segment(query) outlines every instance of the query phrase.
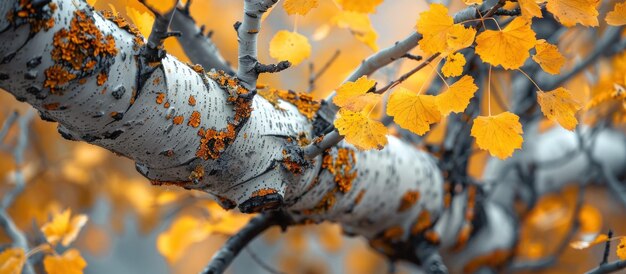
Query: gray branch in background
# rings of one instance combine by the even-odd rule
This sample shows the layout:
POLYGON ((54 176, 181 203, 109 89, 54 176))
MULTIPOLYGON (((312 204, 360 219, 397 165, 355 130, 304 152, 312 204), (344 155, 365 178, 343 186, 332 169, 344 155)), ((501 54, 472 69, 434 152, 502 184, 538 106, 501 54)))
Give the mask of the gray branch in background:
POLYGON ((615 272, 623 269, 626 268, 626 260, 618 260, 620 261, 616 261, 606 264, 604 264, 590 271, 586 272, 586 274, 603 274, 615 272))
MULTIPOLYGON (((13 175, 15 184, 14 188, 4 194, 0 203, 0 227, 2 227, 7 235, 12 241, 14 246, 22 249, 26 252, 29 248, 27 239, 23 232, 19 229, 8 214, 7 209, 12 206, 15 200, 24 190, 26 183, 21 168, 24 163, 24 154, 28 143, 28 139, 30 123, 34 116, 34 111, 30 111, 26 114, 18 119, 19 133, 16 144, 13 150, 13 155, 16 167, 13 175)), ((35 273, 30 263, 26 262, 23 270, 25 274, 35 273)), ((6 123, 2 130, 7 132, 10 127, 10 123, 6 123)), ((15 119, 16 115, 9 117, 8 122, 15 119)))
POLYGON ((211 38, 212 31, 204 35, 204 26, 199 28, 189 12, 189 7, 191 0, 183 7, 178 7, 176 12, 170 11, 165 17, 172 18, 171 22, 170 29, 174 31, 179 31, 182 35, 177 38, 185 53, 192 62, 202 65, 206 70, 214 69, 223 71, 230 75, 234 75, 235 71, 229 63, 223 57, 218 48, 211 38), (171 14, 174 13, 173 18, 171 14))

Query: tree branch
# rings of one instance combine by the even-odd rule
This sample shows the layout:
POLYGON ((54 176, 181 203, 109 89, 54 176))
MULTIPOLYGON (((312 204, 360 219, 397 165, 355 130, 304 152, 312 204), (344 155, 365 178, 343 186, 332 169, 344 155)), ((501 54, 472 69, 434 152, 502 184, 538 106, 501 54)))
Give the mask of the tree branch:
POLYGON ((602 265, 592 270, 585 273, 586 274, 603 274, 615 272, 623 269, 626 268, 626 260, 621 260, 617 261, 614 261, 614 262, 602 265))
POLYGON ((273 211, 260 214, 250 220, 250 222, 234 235, 230 237, 222 247, 215 254, 208 265, 201 273, 206 274, 218 274, 223 273, 226 269, 239 253, 242 250, 254 239, 263 232, 274 225, 280 225, 284 227, 291 223, 290 219, 282 212, 278 211, 273 211))

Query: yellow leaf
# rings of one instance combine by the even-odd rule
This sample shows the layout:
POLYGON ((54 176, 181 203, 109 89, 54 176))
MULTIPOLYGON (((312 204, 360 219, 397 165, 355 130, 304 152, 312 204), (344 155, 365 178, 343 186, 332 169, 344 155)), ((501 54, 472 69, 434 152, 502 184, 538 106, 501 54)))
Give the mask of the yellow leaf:
POLYGON ((530 18, 535 17, 542 18, 542 13, 541 9, 535 0, 518 0, 518 3, 520 7, 523 16, 530 18))
POLYGON ((0 253, 0 274, 17 274, 21 273, 24 264, 26 260, 25 253, 22 248, 8 248, 0 253))
POLYGON ((578 122, 575 116, 576 112, 583 107, 572 97, 572 96, 569 90, 561 87, 552 91, 544 92, 538 92, 537 99, 543 113, 548 119, 555 120, 564 128, 570 130, 574 130, 578 122))
POLYGON ((447 46, 446 51, 451 52, 457 51, 468 47, 473 44, 475 38, 476 32, 475 28, 470 27, 466 27, 456 24, 451 27, 448 30, 446 37, 447 46))
POLYGON ((444 76, 449 77, 453 77, 460 76, 463 72, 464 67, 466 63, 466 60, 463 54, 459 53, 453 53, 455 54, 448 55, 446 58, 445 64, 443 66, 441 70, 444 76))
POLYGON ((342 107, 348 104, 354 98, 367 93, 371 89, 376 85, 376 81, 368 79, 367 76, 363 76, 356 80, 358 81, 352 82, 348 81, 343 84, 336 90, 336 94, 333 99, 333 101, 337 106, 342 107))
POLYGON ((581 250, 597 244, 600 243, 607 242, 605 241, 609 240, 607 235, 605 234, 599 234, 598 236, 594 238, 590 241, 581 240, 575 241, 570 242, 570 247, 574 248, 575 249, 581 250))
POLYGON ((467 5, 472 5, 476 4, 481 5, 483 2, 483 0, 463 0, 463 2, 467 5))
POLYGON ((372 25, 370 19, 368 15, 364 13, 353 12, 349 11, 343 11, 335 15, 331 20, 332 24, 340 28, 348 28, 358 40, 364 43, 369 46, 372 50, 377 51, 379 46, 376 44, 377 34, 372 25))
POLYGON ((609 25, 618 26, 626 25, 626 2, 622 3, 616 3, 613 10, 607 13, 605 20, 609 25))
POLYGON ((626 237, 622 237, 620 240, 620 242, 617 247, 616 252, 616 253, 620 260, 626 260, 626 237))
POLYGON ((324 24, 316 28, 312 36, 312 40, 315 41, 320 41, 327 37, 330 32, 331 28, 329 24, 324 24))
POLYGON ((439 121, 441 117, 441 113, 437 107, 435 96, 429 95, 419 95, 405 88, 400 88, 391 94, 387 107, 387 114, 394 117, 395 123, 408 130, 419 135, 423 135, 430 130, 430 125, 439 121))
POLYGON ((147 38, 150 35, 154 21, 154 18, 152 14, 148 12, 141 12, 134 8, 130 6, 126 6, 126 10, 127 14, 140 31, 143 36, 147 38))
POLYGON ((598 209, 593 206, 589 204, 584 204, 581 208, 578 214, 578 218, 580 226, 580 231, 584 233, 598 233, 602 228, 602 215, 598 209))
POLYGON ((87 2, 90 6, 94 7, 97 1, 98 0, 87 0, 87 2))
POLYGON ((357 112, 360 111, 371 111, 382 99, 382 95, 373 93, 367 93, 353 98, 346 104, 342 108, 357 112))
POLYGON ((341 5, 344 10, 349 11, 353 11, 363 13, 371 13, 375 12, 376 6, 383 2, 383 0, 337 0, 337 2, 341 5))
POLYGON ((379 49, 377 42, 378 35, 377 32, 372 29, 372 30, 362 34, 356 33, 354 33, 355 37, 360 41, 366 45, 371 49, 374 51, 378 51, 379 49))
POLYGON ((476 30, 473 28, 467 28, 458 24, 454 24, 453 17, 448 14, 448 10, 443 4, 431 4, 429 10, 421 13, 416 26, 418 32, 423 36, 419 43, 421 49, 427 54, 431 54, 456 51, 470 46, 474 41, 476 30))
POLYGON ((549 12, 551 12, 560 23, 567 27, 575 26, 578 23, 585 26, 598 26, 598 12, 596 8, 601 1, 595 0, 548 0, 546 7, 549 12))
POLYGON ((523 141, 522 134, 523 133, 522 126, 519 122, 519 117, 511 112, 504 112, 494 116, 480 116, 474 119, 474 123, 471 130, 471 135, 476 138, 476 143, 480 148, 488 151, 493 156, 503 159, 510 157, 515 149, 520 149, 523 141))
POLYGON ((170 264, 178 261, 186 249, 193 244, 201 241, 207 238, 212 231, 210 225, 202 222, 192 216, 184 215, 175 220, 167 231, 160 234, 157 239, 157 249, 166 259, 170 264))
POLYGON ((54 214, 52 220, 42 226, 41 230, 49 243, 54 245, 60 242, 65 246, 67 246, 75 240, 82 227, 86 224, 89 218, 85 215, 81 214, 71 217, 71 209, 67 208, 64 212, 60 213, 54 214))
POLYGON ((49 255, 45 257, 43 263, 45 269, 48 274, 82 274, 84 269, 87 265, 86 261, 82 257, 79 251, 75 249, 69 249, 60 256, 58 255, 49 255))
POLYGON ((470 100, 474 95, 478 88, 474 83, 473 77, 466 75, 452 85, 444 92, 436 96, 436 103, 438 108, 442 115, 447 115, 452 112, 458 113, 464 111, 468 105, 470 100))
POLYGON ((360 112, 356 112, 345 109, 339 109, 338 117, 335 121, 334 124, 340 134, 345 137, 346 141, 361 150, 366 150, 375 148, 382 149, 387 143, 387 129, 381 122, 370 119, 366 113, 360 112))
POLYGON ((436 4, 431 4, 429 10, 420 13, 416 28, 418 33, 422 34, 422 38, 419 42, 420 49, 429 54, 432 54, 445 51, 447 47, 447 42, 446 38, 448 29, 454 24, 453 17, 449 15, 447 7, 441 4, 436 4))
POLYGON ((482 60, 495 66, 500 65, 506 69, 516 69, 522 66, 529 55, 529 50, 535 46, 536 42, 535 34, 531 27, 530 21, 522 17, 517 17, 501 31, 487 30, 480 34, 476 38, 476 53, 480 56, 482 60))
POLYGON ((274 36, 270 42, 270 56, 273 58, 281 61, 286 60, 292 63, 294 67, 310 56, 311 52, 311 46, 306 37, 298 33, 281 30, 274 36))
POLYGON ((565 59, 558 50, 557 46, 550 44, 544 39, 540 39, 535 47, 537 53, 531 58, 541 66, 543 70, 551 74, 559 74, 562 66, 565 62, 565 59))
POLYGON ((317 7, 318 5, 318 0, 285 0, 285 2, 283 2, 283 6, 288 15, 292 15, 294 14, 305 15, 312 9, 317 7))

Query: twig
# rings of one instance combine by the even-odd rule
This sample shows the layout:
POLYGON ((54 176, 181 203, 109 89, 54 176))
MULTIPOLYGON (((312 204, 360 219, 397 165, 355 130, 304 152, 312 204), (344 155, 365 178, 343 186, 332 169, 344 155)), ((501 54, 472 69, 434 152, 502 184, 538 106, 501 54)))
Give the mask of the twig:
POLYGON ((167 14, 170 16, 160 14, 158 10, 153 7, 145 2, 147 0, 138 0, 156 17, 152 26, 151 32, 147 40, 146 49, 142 54, 146 59, 150 62, 158 61, 165 57, 166 53, 163 49, 163 41, 168 38, 175 36, 180 37, 182 33, 175 31, 168 31, 171 20, 175 13, 176 9, 173 9, 172 14, 167 14))
POLYGON ((268 272, 274 274, 284 274, 284 272, 279 271, 273 268, 258 257, 256 253, 251 250, 251 248, 247 247, 249 248, 245 248, 246 251, 253 260, 262 268, 268 272))
POLYGON ((433 55, 408 72, 404 74, 384 87, 376 91, 376 93, 381 94, 385 92, 403 82, 411 76, 427 66, 441 54, 438 53, 433 55))
POLYGON ((314 68, 314 64, 311 62, 309 65, 310 74, 309 81, 308 91, 309 93, 313 91, 315 87, 315 83, 327 70, 336 60, 340 54, 340 50, 336 50, 334 54, 331 57, 322 67, 317 73, 315 73, 314 68))
POLYGON ((251 219, 250 222, 234 235, 230 237, 222 247, 215 254, 206 268, 200 273, 207 274, 216 274, 223 273, 230 264, 239 253, 243 249, 255 238, 270 227, 276 225, 287 226, 291 221, 283 212, 277 211, 265 212, 251 219))
POLYGON ((5 121, 0 129, 0 143, 4 142, 4 139, 8 133, 10 128, 14 124, 18 117, 18 115, 17 111, 15 111, 10 114, 10 115, 5 121))
POLYGON ((257 62, 254 68, 255 72, 258 74, 265 73, 276 73, 286 69, 290 67, 292 64, 288 61, 282 61, 277 64, 272 64, 268 65, 262 64, 259 62, 257 62))
POLYGON ((613 236, 613 232, 610 228, 607 234, 607 239, 605 243, 605 248, 602 261, 601 260, 600 266, 604 265, 608 263, 608 259, 610 252, 611 241, 610 240, 613 236))
MULTIPOLYGON (((17 139, 17 143, 13 151, 13 155, 16 166, 14 173, 15 187, 6 193, 4 195, 0 203, 0 227, 4 228, 6 233, 12 241, 14 245, 27 251, 28 251, 28 242, 24 234, 15 224, 10 216, 8 215, 7 210, 14 202, 17 197, 22 193, 25 187, 25 180, 21 168, 24 163, 24 153, 28 143, 28 139, 30 122, 34 116, 34 111, 31 110, 25 115, 20 118, 18 124, 19 124, 20 132, 17 139)), ((30 263, 26 262, 24 268, 24 273, 34 273, 34 272, 30 263)))

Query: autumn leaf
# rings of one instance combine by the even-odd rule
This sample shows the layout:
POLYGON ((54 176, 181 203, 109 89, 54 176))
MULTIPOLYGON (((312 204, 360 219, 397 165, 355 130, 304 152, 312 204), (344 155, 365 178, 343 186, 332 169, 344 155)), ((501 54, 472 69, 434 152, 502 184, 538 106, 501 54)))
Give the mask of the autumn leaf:
POLYGON ((481 5, 483 2, 483 0, 463 0, 463 2, 467 5, 472 5, 476 4, 481 5))
POLYGON ((8 248, 0 253, 0 273, 5 274, 17 274, 21 273, 23 267, 26 260, 25 253, 22 248, 8 248))
POLYGON ((430 130, 430 124, 439 122, 441 118, 441 114, 437 106, 435 96, 429 95, 419 95, 405 88, 399 88, 391 94, 387 107, 387 114, 394 117, 394 122, 399 125, 399 126, 419 135, 423 135, 430 130))
POLYGON ((160 254, 162 254, 170 264, 177 262, 181 257, 186 249, 193 244, 201 241, 207 238, 212 231, 210 225, 191 216, 183 215, 175 220, 167 231, 160 234, 157 238, 157 248, 160 254))
POLYGON ((538 92, 537 99, 543 113, 548 119, 555 120, 564 128, 570 130, 574 130, 578 122, 575 116, 576 112, 582 108, 582 105, 572 98, 570 91, 561 87, 552 91, 544 92, 538 92))
POLYGON ((298 33, 281 30, 271 39, 269 47, 271 57, 280 61, 285 60, 291 62, 294 66, 299 64, 310 56, 311 52, 311 46, 306 37, 298 33))
POLYGON ((599 210, 595 207, 589 204, 583 204, 578 213, 578 221, 580 225, 580 231, 584 233, 591 233, 595 234, 599 232, 602 228, 602 216, 599 210))
POLYGON ((616 252, 617 255, 620 260, 626 260, 626 237, 622 237, 620 240, 620 242, 617 247, 616 252))
POLYGON ((345 137, 346 141, 361 150, 378 149, 382 149, 387 143, 387 129, 381 122, 370 119, 366 113, 353 111, 346 109, 339 109, 338 117, 334 122, 334 124, 340 134, 345 137))
POLYGON ((447 115, 452 112, 458 113, 464 111, 468 105, 470 100, 474 95, 478 88, 474 83, 473 77, 466 75, 460 79, 449 87, 447 90, 436 96, 436 104, 438 108, 442 115, 447 115))
POLYGON ((522 66, 529 55, 529 50, 534 47, 536 43, 535 34, 531 27, 531 22, 523 17, 518 17, 514 19, 502 31, 487 30, 480 34, 476 38, 476 53, 480 56, 482 60, 495 66, 500 65, 506 69, 516 69, 522 66))
POLYGON ((482 149, 487 150, 493 156, 503 159, 510 157, 515 149, 521 149, 523 140, 522 136, 523 132, 518 116, 510 112, 504 112, 494 116, 478 116, 474 121, 471 131, 471 136, 475 137, 477 145, 482 149))
POLYGON ((347 11, 351 11, 363 13, 371 13, 375 12, 376 6, 383 2, 383 0, 337 0, 337 3, 340 4, 343 9, 347 11))
POLYGON ((457 52, 457 53, 452 54, 447 56, 444 64, 441 69, 442 72, 444 76, 449 77, 454 77, 459 76, 463 73, 463 69, 466 63, 466 60, 463 54, 457 52))
POLYGON ((540 39, 535 47, 537 53, 531 58, 541 66, 543 70, 551 74, 559 74, 562 66, 565 62, 565 59, 558 50, 557 46, 553 45, 549 43, 544 39, 540 39))
POLYGON ((292 15, 297 14, 301 15, 305 15, 312 9, 317 7, 318 5, 318 0, 286 0, 283 2, 283 6, 288 15, 292 15))
POLYGON ((42 226, 41 230, 49 243, 54 245, 61 241, 62 246, 67 246, 76 239, 81 229, 86 223, 88 221, 88 217, 83 214, 76 215, 71 218, 71 209, 68 208, 61 213, 54 214, 52 220, 42 226))
POLYGON ((348 81, 343 84, 336 90, 336 94, 333 99, 333 103, 340 107, 347 105, 355 99, 360 96, 364 95, 371 89, 376 85, 376 81, 368 79, 367 76, 363 76, 356 80, 358 81, 352 82, 348 81))
POLYGON ((575 249, 581 250, 600 243, 607 242, 605 241, 609 240, 607 235, 605 234, 599 234, 599 235, 595 237, 590 240, 582 240, 574 241, 570 242, 569 246, 575 249))
POLYGON ((578 23, 585 26, 598 26, 597 15, 598 17, 597 5, 602 1, 592 0, 548 0, 546 7, 549 12, 551 12, 560 23, 567 27, 573 27, 578 23))
POLYGON ((452 52, 467 47, 473 43, 476 33, 475 29, 462 26, 454 23, 453 17, 449 15, 447 7, 441 4, 431 4, 429 10, 421 13, 416 26, 417 32, 423 36, 419 43, 420 48, 427 54, 431 54, 447 52, 452 52))
POLYGON ((342 11, 335 15, 331 20, 332 24, 340 28, 345 28, 349 29, 354 36, 360 41, 369 46, 372 50, 376 51, 378 50, 378 46, 376 42, 378 35, 372 25, 368 14, 349 11, 342 11))
POLYGON ((626 25, 626 2, 622 3, 616 3, 613 10, 607 13, 606 17, 605 19, 608 24, 614 26, 619 26, 626 25))
POLYGON ((518 0, 518 3, 520 7, 523 16, 530 18, 535 17, 542 18, 542 13, 541 9, 535 0, 518 0))
POLYGON ((43 262, 45 270, 49 274, 82 274, 84 269, 87 265, 86 261, 83 258, 80 253, 77 249, 69 249, 60 256, 58 255, 49 255, 45 256, 43 262))

